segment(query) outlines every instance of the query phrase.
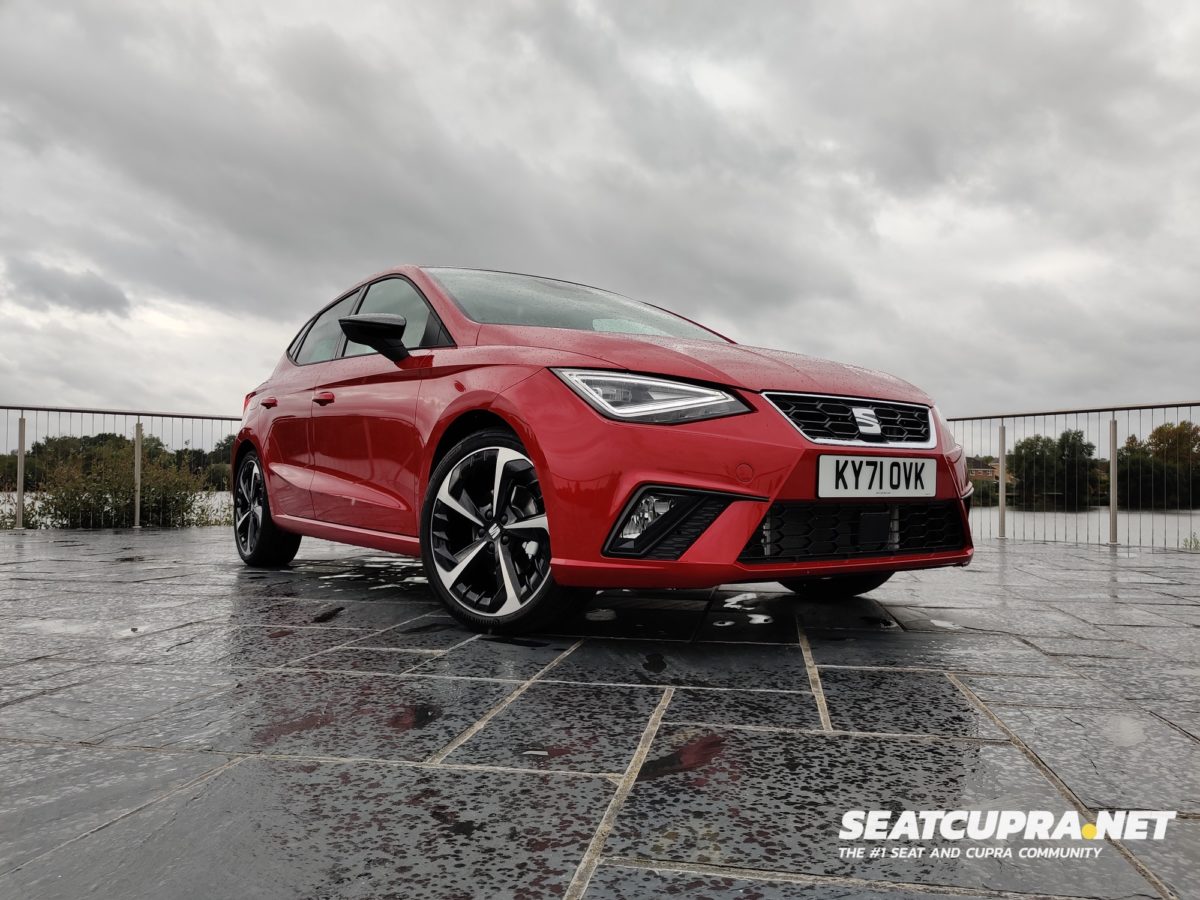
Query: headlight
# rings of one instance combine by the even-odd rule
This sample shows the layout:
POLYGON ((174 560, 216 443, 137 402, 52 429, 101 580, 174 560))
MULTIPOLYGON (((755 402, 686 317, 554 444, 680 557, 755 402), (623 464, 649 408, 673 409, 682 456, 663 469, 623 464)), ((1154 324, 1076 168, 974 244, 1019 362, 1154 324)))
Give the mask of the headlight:
POLYGON ((551 369, 582 399, 604 416, 620 420, 655 423, 676 423, 733 415, 749 411, 750 407, 731 393, 719 389, 670 380, 605 370, 551 369))

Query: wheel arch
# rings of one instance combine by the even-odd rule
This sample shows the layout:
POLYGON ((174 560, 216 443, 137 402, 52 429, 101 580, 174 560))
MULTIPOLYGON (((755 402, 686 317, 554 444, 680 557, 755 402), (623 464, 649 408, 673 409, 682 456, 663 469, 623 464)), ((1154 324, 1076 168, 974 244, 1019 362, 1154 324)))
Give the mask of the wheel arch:
POLYGON ((248 435, 244 433, 239 435, 235 441, 232 456, 232 472, 234 477, 236 477, 237 469, 245 455, 252 451, 257 452, 261 460, 262 455, 253 439, 248 435))
POLYGON ((536 466, 542 467, 545 463, 540 447, 530 429, 514 408, 507 407, 502 396, 496 395, 488 405, 461 410, 446 418, 432 434, 428 445, 434 449, 431 453, 427 452, 420 478, 420 496, 418 500, 418 509, 423 505, 430 479, 437 466, 450 450, 461 441, 472 434, 491 428, 504 430, 515 436, 523 445, 536 466))
POLYGON ((423 484, 427 485, 429 476, 449 451, 460 442, 475 433, 491 428, 503 429, 519 437, 519 433, 507 419, 490 408, 477 408, 460 413, 445 424, 438 437, 433 452, 430 456, 423 479, 423 484))

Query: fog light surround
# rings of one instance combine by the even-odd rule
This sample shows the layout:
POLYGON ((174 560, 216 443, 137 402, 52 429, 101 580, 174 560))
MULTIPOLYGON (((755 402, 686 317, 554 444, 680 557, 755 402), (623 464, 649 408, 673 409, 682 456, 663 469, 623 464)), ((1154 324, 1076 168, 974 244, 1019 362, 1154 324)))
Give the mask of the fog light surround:
POLYGON ((619 515, 602 552, 607 556, 677 560, 734 500, 761 501, 765 498, 728 493, 654 485, 646 485, 638 489, 619 515))

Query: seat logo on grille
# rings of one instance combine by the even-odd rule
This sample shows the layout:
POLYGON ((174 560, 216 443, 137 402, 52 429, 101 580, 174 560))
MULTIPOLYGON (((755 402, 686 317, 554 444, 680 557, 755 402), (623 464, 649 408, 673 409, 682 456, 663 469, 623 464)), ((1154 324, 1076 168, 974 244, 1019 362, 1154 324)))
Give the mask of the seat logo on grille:
POLYGON ((851 409, 860 434, 865 435, 878 435, 882 434, 882 429, 877 416, 874 410, 870 408, 852 407, 851 409))

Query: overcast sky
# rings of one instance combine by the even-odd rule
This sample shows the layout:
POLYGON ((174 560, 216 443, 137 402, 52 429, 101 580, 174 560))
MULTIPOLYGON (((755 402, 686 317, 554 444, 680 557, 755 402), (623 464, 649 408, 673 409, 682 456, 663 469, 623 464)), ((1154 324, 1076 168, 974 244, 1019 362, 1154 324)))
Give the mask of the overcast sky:
POLYGON ((345 286, 396 263, 448 264, 528 271, 596 284, 676 309, 741 340, 879 368, 920 384, 952 415, 1113 403, 1180 402, 1200 393, 1200 7, 1173 3, 735 3, 184 3, 0 1, 0 402, 240 413, 242 395, 265 377, 300 324, 345 286))

